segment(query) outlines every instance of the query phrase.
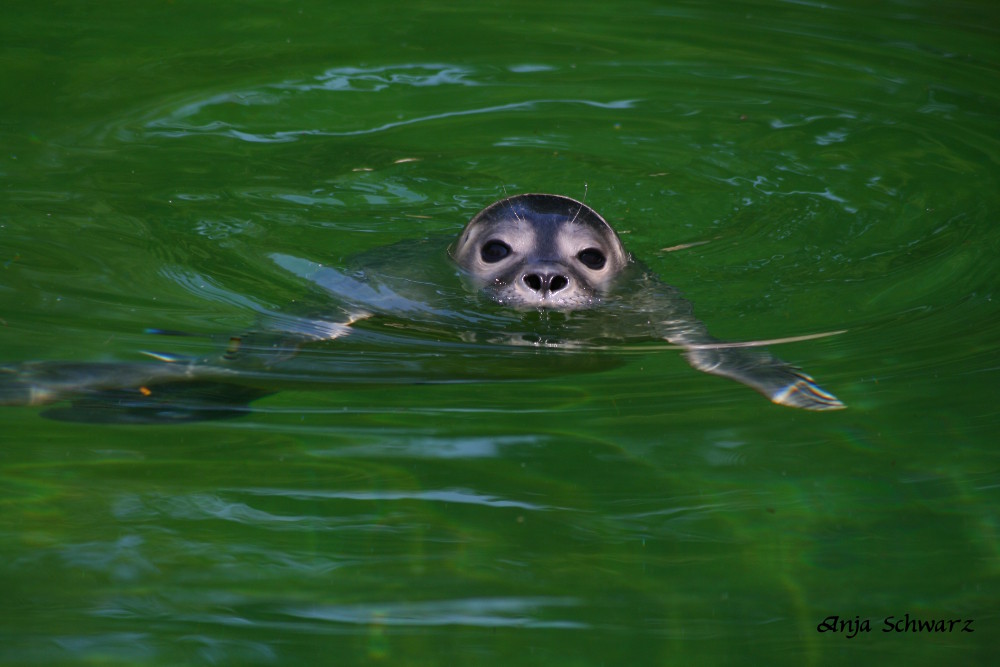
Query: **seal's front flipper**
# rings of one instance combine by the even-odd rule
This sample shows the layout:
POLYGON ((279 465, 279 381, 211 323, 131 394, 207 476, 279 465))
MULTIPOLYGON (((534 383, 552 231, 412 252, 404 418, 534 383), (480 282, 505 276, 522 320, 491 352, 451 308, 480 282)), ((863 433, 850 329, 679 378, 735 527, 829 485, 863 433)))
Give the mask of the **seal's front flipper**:
POLYGON ((777 404, 815 411, 843 409, 847 407, 833 395, 819 387, 812 378, 798 369, 772 356, 765 351, 733 347, 722 344, 717 349, 708 344, 698 346, 685 352, 685 356, 693 367, 704 372, 730 378, 751 387, 777 404))
MULTIPOLYGON (((203 364, 223 366, 229 368, 245 370, 270 368, 297 355, 301 347, 310 343, 336 340, 351 333, 353 324, 372 317, 371 313, 360 311, 348 312, 345 321, 335 321, 303 317, 273 312, 258 322, 258 328, 236 336, 229 336, 224 354, 220 358, 203 360, 203 364)), ((168 362, 173 360, 152 353, 151 356, 168 362)))

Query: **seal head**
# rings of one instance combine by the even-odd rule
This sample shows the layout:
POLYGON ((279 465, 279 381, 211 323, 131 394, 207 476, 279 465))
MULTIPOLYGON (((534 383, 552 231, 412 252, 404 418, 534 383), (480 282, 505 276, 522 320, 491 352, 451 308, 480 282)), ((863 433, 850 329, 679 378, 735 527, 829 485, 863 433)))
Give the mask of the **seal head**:
POLYGON ((568 197, 545 194, 521 194, 498 201, 474 216, 451 249, 451 255, 463 270, 472 287, 483 292, 497 303, 518 309, 550 309, 566 311, 588 308, 601 299, 631 260, 614 230, 599 214, 581 202, 568 197))

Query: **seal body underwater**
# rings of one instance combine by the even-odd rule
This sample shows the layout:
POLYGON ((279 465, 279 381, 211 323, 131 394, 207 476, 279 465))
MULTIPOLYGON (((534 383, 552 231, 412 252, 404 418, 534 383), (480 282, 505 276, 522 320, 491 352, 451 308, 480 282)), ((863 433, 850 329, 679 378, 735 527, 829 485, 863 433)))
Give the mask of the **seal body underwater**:
MULTIPOLYGON (((753 343, 726 343, 712 337, 677 290, 662 281, 629 255, 615 230, 593 209, 573 198, 548 194, 520 194, 497 201, 473 216, 448 251, 473 300, 486 299, 506 310, 516 311, 527 326, 544 322, 544 337, 556 336, 555 347, 572 345, 579 319, 585 319, 590 336, 606 340, 662 339, 679 348, 693 368, 744 383, 778 404, 810 410, 833 410, 845 407, 838 399, 818 386, 812 378, 753 343)), ((377 267, 349 273, 275 254, 274 263, 314 282, 335 298, 344 314, 340 321, 284 316, 268 325, 267 356, 248 354, 253 348, 240 336, 232 337, 224 356, 194 360, 155 354, 157 361, 124 363, 32 362, 0 366, 0 405, 44 405, 65 400, 74 401, 75 410, 54 410, 49 416, 84 421, 172 421, 239 416, 248 402, 278 390, 268 384, 268 370, 292 357, 304 344, 350 335, 356 322, 381 316, 436 321, 439 327, 461 328, 462 318, 451 318, 434 301, 448 286, 437 286, 422 276, 419 258, 427 255, 423 247, 382 274, 377 267), (125 407, 126 419, 107 419, 89 410, 110 401, 125 407), (176 400, 192 401, 201 409, 178 412, 170 406, 176 400)))

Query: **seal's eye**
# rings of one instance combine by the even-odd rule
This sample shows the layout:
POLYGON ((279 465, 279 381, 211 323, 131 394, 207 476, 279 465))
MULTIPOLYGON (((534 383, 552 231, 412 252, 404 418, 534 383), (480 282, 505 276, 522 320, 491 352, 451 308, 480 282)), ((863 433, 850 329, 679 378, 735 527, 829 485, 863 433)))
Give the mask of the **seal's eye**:
POLYGON ((578 253, 577 258, 587 267, 593 270, 598 270, 603 268, 606 263, 606 257, 601 251, 595 248, 587 248, 578 253))
POLYGON ((484 262, 489 263, 494 263, 503 259, 509 255, 511 251, 510 246, 503 242, 495 239, 485 243, 481 249, 481 257, 484 262))

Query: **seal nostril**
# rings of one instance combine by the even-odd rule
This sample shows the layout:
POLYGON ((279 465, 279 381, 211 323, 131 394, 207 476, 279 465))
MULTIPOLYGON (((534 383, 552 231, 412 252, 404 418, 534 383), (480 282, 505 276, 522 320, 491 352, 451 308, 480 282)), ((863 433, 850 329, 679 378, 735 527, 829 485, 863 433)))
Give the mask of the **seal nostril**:
POLYGON ((569 277, 559 274, 535 273, 527 273, 522 278, 523 283, 531 290, 542 294, 549 293, 553 293, 565 289, 569 284, 569 277))

